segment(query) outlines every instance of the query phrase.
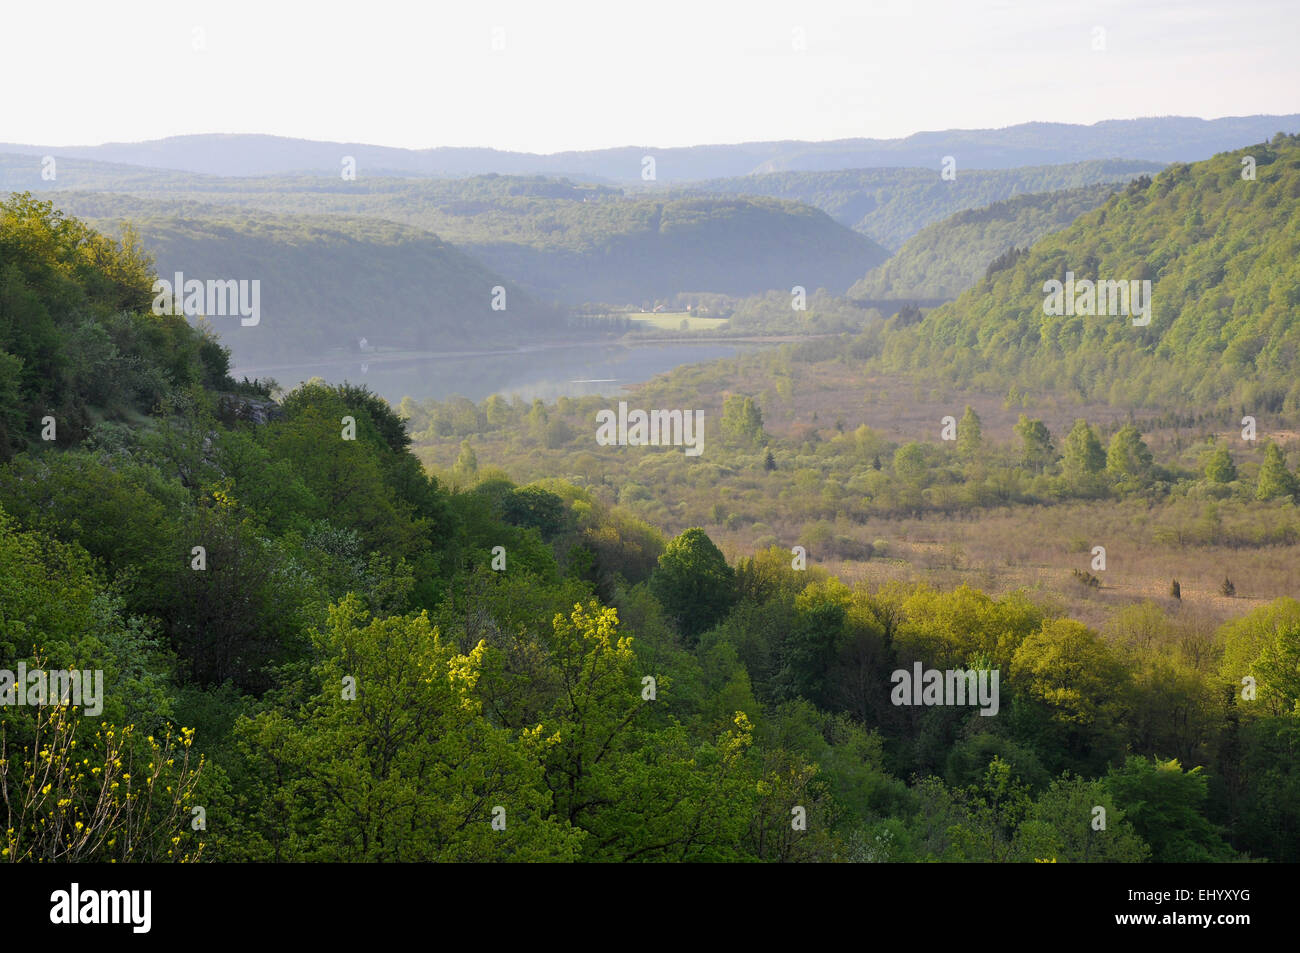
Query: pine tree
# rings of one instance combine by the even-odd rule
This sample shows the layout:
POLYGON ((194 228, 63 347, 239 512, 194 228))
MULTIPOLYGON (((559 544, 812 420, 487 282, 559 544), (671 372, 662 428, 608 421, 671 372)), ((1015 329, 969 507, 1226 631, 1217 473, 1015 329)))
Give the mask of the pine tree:
POLYGON ((456 476, 463 479, 472 477, 477 474, 478 467, 476 455, 468 439, 464 439, 461 444, 459 455, 453 470, 456 476))
POLYGON ((1153 456, 1136 427, 1130 424, 1120 429, 1112 438, 1107 453, 1106 469, 1119 479, 1136 482, 1144 482, 1149 475, 1153 464, 1153 456))
POLYGON ((982 446, 982 431, 980 418, 970 405, 966 405, 964 414, 959 423, 957 435, 957 448, 959 455, 965 459, 970 460, 978 456, 982 446))
POLYGON ((1256 496, 1258 500, 1267 500, 1288 497, 1294 498, 1297 492, 1297 482, 1295 476, 1287 469, 1284 456, 1277 444, 1270 442, 1265 449, 1265 458, 1259 474, 1256 496))
POLYGON ((1041 419, 1029 419, 1023 412, 1014 428, 1017 435, 1021 437, 1023 444, 1024 464, 1037 472, 1042 472, 1055 461, 1055 452, 1050 433, 1041 419))
POLYGON ((1065 441, 1064 448, 1063 470, 1066 477, 1076 488, 1087 482, 1088 478, 1100 473, 1106 466, 1106 454, 1096 433, 1083 418, 1076 420, 1065 441))

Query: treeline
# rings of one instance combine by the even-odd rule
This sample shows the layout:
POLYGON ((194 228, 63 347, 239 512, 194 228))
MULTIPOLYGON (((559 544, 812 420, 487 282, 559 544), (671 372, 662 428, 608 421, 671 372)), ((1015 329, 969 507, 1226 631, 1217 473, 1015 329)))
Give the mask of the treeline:
MULTIPOLYGON (((691 394, 705 409, 707 454, 697 467, 682 468, 679 449, 669 448, 592 458, 596 412, 613 405, 607 397, 561 398, 553 404, 492 396, 477 404, 463 397, 418 402, 405 397, 399 409, 419 450, 464 439, 508 471, 533 480, 557 472, 656 523, 686 514, 689 520, 764 528, 776 513, 805 524, 798 541, 850 559, 871 554, 830 527, 877 518, 961 513, 1006 506, 1104 500, 1160 503, 1155 525, 1186 539, 1257 547, 1300 539, 1300 519, 1289 509, 1266 521, 1233 518, 1258 503, 1300 503, 1300 457, 1295 446, 1265 437, 1234 444, 1214 436, 1207 425, 1192 429, 1183 446, 1162 448, 1159 459, 1136 424, 1093 425, 1080 418, 1066 431, 1053 433, 1042 420, 1021 413, 1011 441, 996 442, 985 436, 981 417, 969 406, 947 426, 936 420, 930 439, 898 440, 864 423, 852 428, 842 415, 803 423, 781 437, 767 433, 762 407, 788 407, 804 384, 781 355, 751 358, 774 365, 758 399, 719 384, 719 364, 679 369, 666 379, 643 386, 634 402, 637 406, 676 407, 691 394), (1216 514, 1195 531, 1184 523, 1187 506, 1216 514)), ((474 472, 451 467, 451 479, 471 478, 474 472)), ((845 351, 844 338, 826 340, 832 351, 845 351)), ((754 541, 761 548, 777 541, 761 532, 754 541)))

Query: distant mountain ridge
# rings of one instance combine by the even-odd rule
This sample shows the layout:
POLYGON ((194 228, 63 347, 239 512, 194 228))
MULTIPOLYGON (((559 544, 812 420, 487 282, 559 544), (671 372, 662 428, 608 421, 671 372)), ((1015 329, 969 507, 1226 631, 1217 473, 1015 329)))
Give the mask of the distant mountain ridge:
POLYGON ((961 169, 1000 168, 1064 163, 1121 156, 1163 163, 1203 159, 1246 142, 1266 140, 1278 132, 1300 131, 1300 114, 1203 119, 1177 116, 1103 121, 1091 125, 1033 122, 996 129, 928 131, 897 139, 851 139, 817 142, 792 140, 664 148, 637 146, 541 154, 461 147, 407 149, 358 143, 338 143, 256 134, 210 134, 179 136, 143 142, 61 147, 0 142, 0 152, 86 159, 216 175, 339 174, 344 155, 355 158, 359 175, 453 176, 486 174, 557 175, 625 183, 642 183, 643 156, 655 157, 655 182, 670 183, 771 172, 890 167, 938 167, 944 155, 953 155, 961 169))

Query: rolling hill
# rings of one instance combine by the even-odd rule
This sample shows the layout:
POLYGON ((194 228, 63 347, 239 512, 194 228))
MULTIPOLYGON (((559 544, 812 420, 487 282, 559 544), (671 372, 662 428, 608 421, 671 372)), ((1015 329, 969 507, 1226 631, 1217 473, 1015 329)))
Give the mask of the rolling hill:
POLYGON ((1000 170, 967 170, 958 165, 955 180, 942 180, 937 159, 931 168, 858 169, 833 172, 786 172, 696 183, 691 187, 703 194, 760 195, 797 201, 822 209, 837 221, 895 251, 924 227, 963 210, 982 207, 1017 195, 1055 191, 1108 182, 1122 182, 1163 168, 1157 163, 1115 159, 1078 162, 1065 165, 1031 167, 1000 170))
POLYGON ((42 196, 109 233, 118 233, 123 222, 131 223, 163 279, 181 271, 186 278, 260 280, 261 321, 245 327, 237 317, 213 317, 210 322, 239 364, 256 359, 319 356, 337 348, 354 348, 363 336, 371 346, 429 349, 470 343, 503 346, 561 331, 565 318, 465 253, 425 231, 392 223, 362 218, 289 216, 193 203, 167 203, 106 194, 54 193, 42 196), (505 310, 492 309, 493 287, 505 287, 505 310))
POLYGON ((1121 187, 1104 183, 1075 189, 1019 196, 978 208, 966 210, 925 227, 905 243, 898 253, 857 282, 848 293, 854 299, 953 299, 981 278, 992 261, 1009 249, 1030 245, 1045 235, 1065 227, 1078 216, 1099 206, 1121 187))
MULTIPOLYGON (((642 305, 686 291, 746 295, 801 285, 810 291, 822 287, 839 294, 889 254, 869 238, 847 229, 817 209, 786 200, 743 196, 706 197, 672 193, 625 196, 621 190, 542 177, 487 176, 450 180, 283 177, 226 180, 161 171, 155 181, 119 166, 111 168, 76 168, 61 176, 60 182, 84 183, 156 202, 150 214, 207 218, 224 216, 221 205, 267 214, 383 220, 430 232, 532 292, 538 299, 570 306, 596 302, 642 305)), ((79 214, 103 217, 80 198, 66 200, 79 214)), ((3 168, 14 171, 14 160, 9 156, 3 168)))
MULTIPOLYGON (((1008 378, 1020 387, 1065 392, 1131 406, 1212 407, 1224 414, 1226 427, 1241 413, 1300 412, 1300 137, 1280 135, 1270 141, 1191 164, 1176 164, 1150 180, 1140 179, 1062 231, 1046 236, 1008 267, 992 273, 954 302, 930 312, 919 325, 886 333, 884 360, 889 366, 921 369, 959 385, 1006 388, 1008 378), (1129 315, 1049 314, 1049 281, 1067 282, 1071 275, 1078 281, 1150 282, 1151 323, 1137 326, 1129 315), (1255 179, 1245 178, 1249 160, 1255 163, 1255 179)), ((1075 286, 1079 304, 1088 310, 1082 284, 1075 286)))

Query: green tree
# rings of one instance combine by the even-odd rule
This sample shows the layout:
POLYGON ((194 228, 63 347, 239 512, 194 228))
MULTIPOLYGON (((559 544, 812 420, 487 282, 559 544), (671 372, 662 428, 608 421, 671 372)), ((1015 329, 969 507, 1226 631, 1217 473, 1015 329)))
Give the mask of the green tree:
POLYGON ((735 599, 735 579, 734 572, 721 552, 702 529, 690 528, 670 541, 658 561, 658 566, 651 580, 652 590, 680 631, 692 641, 725 618, 735 599))
POLYGON ((250 760, 248 828, 237 839, 237 857, 266 860, 389 862, 575 859, 583 834, 551 814, 552 798, 543 780, 545 752, 559 740, 538 724, 513 732, 484 717, 476 686, 483 673, 487 647, 481 642, 464 655, 422 613, 372 620, 354 596, 331 608, 328 625, 314 637, 320 660, 313 667, 312 685, 294 708, 274 707, 240 723, 238 730, 250 760))
POLYGON ((537 528, 545 541, 552 539, 564 529, 567 517, 567 510, 563 498, 540 487, 531 485, 512 490, 504 496, 502 503, 502 517, 512 525, 537 528))
POLYGON ((979 455, 983 444, 981 422, 979 416, 970 405, 966 405, 964 413, 958 425, 957 440, 957 451, 964 459, 971 460, 979 455))
POLYGON ((1130 424, 1125 426, 1115 433, 1110 442, 1107 453, 1107 471, 1123 483, 1134 486, 1144 485, 1149 479, 1153 463, 1153 456, 1136 427, 1130 424))
POLYGON ((752 398, 740 395, 730 395, 724 401, 721 428, 725 438, 742 445, 754 447, 762 446, 768 441, 764 431, 761 411, 752 398))
POLYGON ((1223 624, 1216 636, 1224 648, 1219 670, 1220 677, 1239 691, 1246 676, 1256 678, 1257 700, 1243 703, 1248 708, 1258 705, 1272 715, 1293 714, 1300 699, 1300 602, 1284 597, 1223 624))
MULTIPOLYGON (((727 729, 696 747, 680 724, 656 720, 657 706, 643 698, 645 671, 632 647, 632 638, 619 633, 617 612, 591 602, 555 616, 546 646, 555 670, 554 706, 545 719, 546 736, 555 741, 547 750, 547 787, 555 793, 555 815, 585 832, 583 858, 598 861, 708 861, 741 859, 740 840, 751 813, 755 782, 744 769, 753 729, 744 713, 736 711, 727 729)), ((657 691, 674 690, 662 673, 657 691)))
POLYGON ((1204 814, 1208 790, 1208 780, 1199 766, 1185 772, 1178 761, 1129 757, 1121 767, 1113 768, 1105 777, 1105 785, 1136 831, 1150 845, 1152 861, 1159 863, 1192 863, 1219 862, 1231 859, 1234 853, 1204 814))
POLYGON ((1230 452, 1226 446, 1220 445, 1209 454, 1206 460, 1205 467, 1206 478, 1212 483, 1221 485, 1231 483, 1237 479, 1238 474, 1230 452))
POLYGON ((1029 418, 1022 412, 1014 429, 1016 434, 1021 438, 1024 465, 1035 472, 1043 472, 1055 462, 1056 456, 1050 433, 1042 420, 1029 418))
POLYGON ((1121 750, 1125 723, 1131 702, 1130 676, 1116 652, 1104 639, 1078 621, 1051 618, 1019 645, 1012 658, 1010 680, 1018 701, 1012 719, 1017 735, 1034 744, 1045 763, 1054 770, 1096 771, 1121 750))
POLYGON ((893 460, 893 466, 896 476, 906 484, 919 487, 924 481, 927 469, 926 455, 924 446, 917 442, 910 442, 898 448, 895 452, 893 460))
POLYGON ((1066 775, 1052 782, 1028 810, 1015 835, 1016 852, 1023 861, 1049 860, 1059 862, 1102 863, 1141 863, 1150 857, 1150 849, 1125 816, 1124 812, 1101 780, 1089 780, 1066 775), (1097 814, 1100 807, 1105 814, 1097 814))
POLYGON ((1276 443, 1270 442, 1265 449, 1264 461, 1259 472, 1256 496, 1260 501, 1281 498, 1289 498, 1294 499, 1300 487, 1297 483, 1296 477, 1287 469, 1285 459, 1280 448, 1276 443))
POLYGON ((453 468, 453 473, 461 480, 470 480, 477 474, 478 464, 476 455, 468 438, 461 441, 459 456, 453 468))
POLYGON ((1063 473, 1071 485, 1077 489, 1088 487, 1095 477, 1103 471, 1106 465, 1106 454, 1094 430, 1083 418, 1076 420, 1064 443, 1063 473))

